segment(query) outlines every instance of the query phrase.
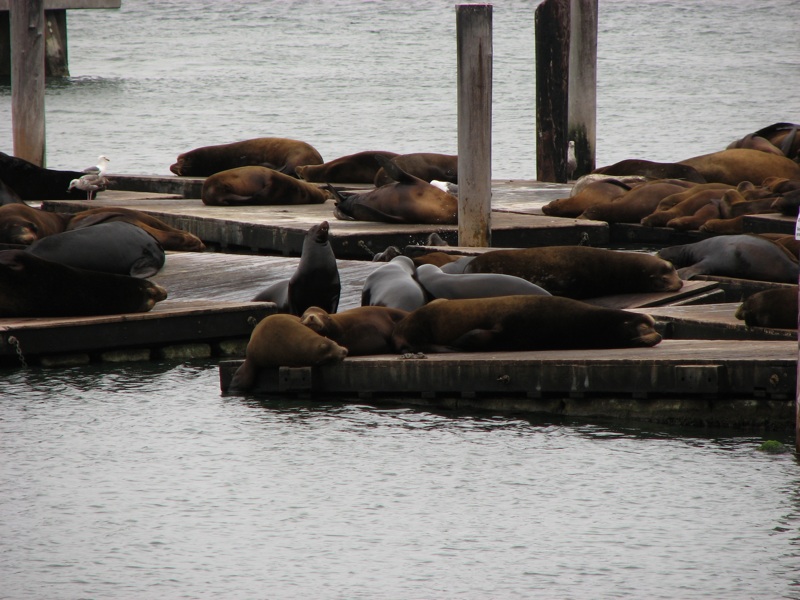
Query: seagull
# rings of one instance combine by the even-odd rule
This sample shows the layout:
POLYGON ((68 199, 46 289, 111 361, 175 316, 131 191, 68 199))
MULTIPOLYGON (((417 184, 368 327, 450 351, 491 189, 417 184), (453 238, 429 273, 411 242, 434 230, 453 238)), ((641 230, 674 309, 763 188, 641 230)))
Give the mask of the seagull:
POLYGON ((458 196, 458 188, 457 184, 450 182, 438 180, 431 180, 430 184, 452 195, 458 196))
POLYGON ((83 170, 83 173, 92 174, 102 176, 104 175, 106 170, 107 164, 110 160, 109 158, 101 154, 98 158, 98 164, 87 168, 83 170))
POLYGON ((71 180, 67 190, 68 192, 75 188, 82 190, 87 192, 87 200, 92 200, 96 191, 102 191, 107 189, 108 180, 103 175, 92 173, 88 173, 77 179, 71 180))
POLYGON ((567 159, 567 163, 566 167, 568 180, 570 179, 577 167, 577 160, 575 150, 575 143, 572 139, 568 142, 567 159))

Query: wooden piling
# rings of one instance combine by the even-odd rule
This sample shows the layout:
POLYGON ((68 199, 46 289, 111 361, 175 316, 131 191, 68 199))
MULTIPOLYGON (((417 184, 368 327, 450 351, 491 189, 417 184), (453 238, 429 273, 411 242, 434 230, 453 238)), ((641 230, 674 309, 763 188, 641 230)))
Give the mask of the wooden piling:
POLYGON ((492 96, 492 4, 463 4, 456 6, 457 24, 458 118, 458 246, 491 247, 491 132, 492 96))
POLYGON ((535 9, 536 93, 537 165, 537 180, 562 183, 567 181, 568 114, 569 53, 571 33, 570 22, 570 0, 545 0, 535 9))
POLYGON ((12 123, 14 155, 40 166, 45 167, 45 31, 44 0, 12 0, 10 7, 11 45, 12 49, 12 123))
POLYGON ((597 49, 598 0, 571 0, 568 93, 568 140, 575 142, 576 169, 568 176, 572 179, 576 179, 593 171, 595 167, 596 117, 597 49))

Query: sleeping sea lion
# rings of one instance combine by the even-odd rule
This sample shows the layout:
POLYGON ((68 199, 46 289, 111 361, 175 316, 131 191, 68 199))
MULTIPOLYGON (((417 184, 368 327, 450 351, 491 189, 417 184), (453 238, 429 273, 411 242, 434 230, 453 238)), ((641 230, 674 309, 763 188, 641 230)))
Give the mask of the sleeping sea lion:
POLYGON ((523 278, 511 275, 496 273, 449 274, 433 264, 424 264, 418 266, 416 270, 418 281, 431 298, 459 299, 491 297, 513 295, 551 295, 545 289, 523 278))
POLYGON ((362 292, 361 306, 382 306, 400 309, 409 312, 425 304, 428 300, 423 289, 416 278, 416 269, 411 259, 402 255, 396 257, 373 271, 367 276, 362 292))
POLYGON ((377 154, 389 159, 400 155, 394 152, 382 151, 365 151, 341 157, 319 165, 304 165, 296 167, 296 174, 302 179, 309 182, 328 183, 363 183, 372 184, 378 171, 381 167, 375 158, 377 154))
POLYGON ((757 150, 741 148, 735 148, 690 158, 682 161, 678 164, 691 166, 695 169, 709 182, 725 183, 734 186, 743 181, 748 181, 760 186, 767 177, 783 177, 791 179, 800 179, 800 165, 787 157, 771 154, 757 150))
POLYGON ((736 310, 735 315, 738 320, 743 320, 748 327, 756 326, 760 327, 794 329, 798 329, 798 285, 765 290, 750 295, 736 310))
POLYGON ((331 314, 321 308, 312 306, 303 313, 300 321, 306 326, 346 348, 349 356, 354 356, 393 353, 392 334, 396 324, 410 313, 406 311, 384 306, 361 306, 338 313, 331 314))
POLYGON ((661 342, 661 336, 654 330, 655 320, 649 315, 593 306, 580 301, 562 297, 526 295, 457 300, 435 300, 411 313, 396 326, 393 337, 397 352, 484 351, 511 351, 555 349, 603 348, 653 346, 661 342))
POLYGON ((63 213, 50 212, 29 206, 24 203, 14 203, 0 206, 0 243, 28 245, 47 236, 65 231, 71 215, 63 213))
MULTIPOLYGON (((406 173, 430 183, 434 180, 458 184, 458 156, 434 153, 410 153, 399 155, 390 160, 394 164, 406 173)), ((386 171, 385 167, 381 164, 382 169, 378 170, 373 182, 376 188, 397 181, 393 174, 386 171)))
POLYGON ((70 183, 73 179, 82 177, 85 173, 78 171, 49 169, 40 167, 26 160, 0 152, 0 179, 23 200, 32 201, 58 199, 86 199, 86 192, 76 189, 68 190, 70 183))
POLYGON ((314 185, 266 167, 260 166, 245 166, 218 172, 208 177, 202 185, 201 198, 205 205, 279 205, 320 204, 333 196, 329 192, 314 185))
POLYGON ((616 163, 595 169, 593 173, 619 176, 630 175, 640 175, 656 179, 681 179, 697 183, 703 183, 707 181, 702 174, 690 165, 678 163, 662 163, 639 159, 626 159, 616 163))

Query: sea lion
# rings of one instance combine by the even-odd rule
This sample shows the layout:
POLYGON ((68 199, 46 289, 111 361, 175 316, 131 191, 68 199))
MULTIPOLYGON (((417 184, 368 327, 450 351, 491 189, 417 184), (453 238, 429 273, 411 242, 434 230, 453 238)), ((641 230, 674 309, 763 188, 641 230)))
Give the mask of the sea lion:
POLYGON ((626 193, 608 202, 586 208, 577 218, 602 221, 610 223, 639 223, 641 219, 652 213, 664 198, 674 193, 678 193, 696 185, 697 183, 674 179, 658 179, 637 186, 626 193))
POLYGON ((799 124, 784 122, 778 122, 759 129, 751 135, 762 137, 780 149, 785 156, 795 161, 800 161, 800 135, 798 135, 799 124))
POLYGON ((433 264, 424 264, 418 266, 416 270, 418 281, 431 298, 459 299, 491 297, 513 295, 551 295, 545 289, 525 279, 511 275, 493 273, 449 274, 433 264))
POLYGON ((725 149, 744 148, 756 150, 781 156, 785 156, 781 150, 765 138, 753 134, 749 134, 730 143, 725 149))
POLYGON ((269 137, 262 137, 225 144, 205 146, 180 154, 177 158, 177 162, 171 165, 170 169, 175 175, 207 177, 217 172, 250 165, 271 167, 287 175, 296 176, 296 167, 311 164, 323 164, 320 153, 308 143, 287 138, 269 137))
POLYGON ((699 184, 682 191, 674 193, 663 198, 652 213, 641 219, 640 224, 647 227, 664 227, 671 220, 680 217, 692 215, 702 206, 709 203, 714 199, 719 200, 727 190, 736 189, 728 184, 713 183, 711 184, 699 184))
POLYGON ((32 201, 56 199, 66 200, 73 199, 85 199, 86 193, 77 189, 67 190, 71 181, 84 175, 82 171, 58 170, 43 168, 23 159, 0 152, 0 179, 9 187, 23 200, 32 201))
POLYGON ((798 285, 765 290, 750 295, 737 309, 735 313, 736 318, 744 321, 748 327, 756 326, 760 327, 794 329, 798 329, 798 285))
POLYGON ((88 227, 55 234, 43 238, 28 246, 26 251, 40 258, 82 269, 126 275, 139 278, 146 278, 156 274, 165 264, 165 252, 156 239, 142 229, 130 223, 119 221, 113 221, 88 227))
POLYGON ((290 279, 277 282, 258 294, 252 301, 272 301, 278 305, 278 310, 299 316, 311 306, 318 306, 333 314, 338 308, 341 286, 337 263, 329 241, 329 223, 325 221, 311 227, 306 233, 299 263, 294 273, 290 279))
POLYGON ((201 251, 205 249, 204 243, 195 235, 173 227, 146 212, 119 207, 95 207, 72 215, 67 226, 67 230, 74 230, 107 222, 122 221, 138 226, 155 238, 164 250, 201 251))
POLYGON ((312 306, 303 313, 301 322, 319 334, 329 338, 347 350, 349 356, 355 356, 394 353, 392 334, 396 323, 409 314, 407 311, 383 306, 361 306, 338 313, 331 314, 321 308, 312 306))
POLYGON ((635 187, 653 179, 640 175, 622 175, 618 176, 595 173, 589 173, 578 178, 573 185, 569 196, 574 196, 587 186, 598 181, 609 179, 614 179, 631 187, 635 187))
POLYGON ((364 193, 355 193, 339 192, 329 185, 329 189, 336 195, 334 214, 338 219, 411 224, 457 224, 458 202, 457 198, 417 177, 409 174, 392 162, 378 156, 377 159, 395 182, 364 193))
POLYGON ((424 305, 428 300, 423 289, 416 278, 416 269, 411 259, 405 256, 397 256, 390 261, 374 270, 367 277, 362 291, 361 306, 382 306, 404 310, 409 312, 424 305))
MULTIPOLYGON (((434 180, 458 184, 458 156, 434 153, 408 153, 391 158, 391 162, 407 173, 429 183, 434 180)), ((392 183, 397 180, 393 174, 386 171, 385 167, 381 162, 381 167, 376 174, 373 182, 376 188, 392 183)))
POLYGON ((615 178, 605 178, 590 183, 583 187, 578 193, 565 198, 558 198, 542 206, 542 211, 546 216, 569 217, 574 218, 593 206, 606 204, 625 195, 633 189, 631 185, 625 184, 615 178))
POLYGON ((626 159, 616 163, 595 169, 593 173, 619 176, 632 175, 640 175, 655 179, 681 179, 697 183, 707 183, 706 178, 692 166, 680 163, 662 163, 639 159, 626 159))
POLYGON ((143 279, 76 268, 43 259, 23 250, 8 250, 0 252, 0 317, 46 317, 83 316, 146 312, 152 309, 157 302, 167 299, 167 291, 162 287, 143 279))
POLYGON ((324 365, 342 361, 347 355, 347 350, 330 339, 319 334, 302 324, 298 316, 285 314, 274 314, 266 317, 258 323, 251 334, 246 350, 245 360, 235 373, 229 386, 229 391, 248 391, 254 386, 259 369, 282 366, 299 367, 324 365))
POLYGON ((397 352, 482 351, 511 351, 555 349, 603 348, 652 346, 661 342, 661 336, 655 331, 653 318, 649 315, 593 306, 580 301, 561 297, 528 295, 456 300, 435 300, 410 314, 395 327, 393 338, 397 352))
POLYGON ((772 208, 776 211, 788 216, 797 216, 800 209, 800 189, 787 192, 784 193, 773 201, 772 208))
POLYGON ((51 212, 31 207, 24 203, 14 203, 0 206, 0 243, 28 245, 47 236, 65 231, 71 215, 61 213, 51 212))
POLYGON ((328 183, 362 183, 373 184, 376 175, 381 167, 374 157, 380 155, 388 159, 399 156, 397 153, 385 151, 365 151, 341 157, 319 165, 304 165, 296 167, 296 172, 299 178, 309 182, 328 183))
POLYGON ((208 177, 202 185, 201 198, 205 205, 280 205, 321 204, 333 196, 329 192, 316 186, 269 168, 261 166, 245 166, 218 172, 208 177))
POLYGON ((694 243, 667 247, 658 251, 657 256, 670 262, 677 267, 680 277, 687 280, 696 275, 712 275, 764 281, 794 283, 798 282, 798 261, 786 248, 760 236, 749 234, 712 237, 694 243))
POLYGON ((800 179, 800 165, 789 158, 751 149, 735 148, 682 160, 679 164, 687 165, 694 168, 709 182, 725 183, 734 186, 743 181, 749 181, 759 186, 767 177, 783 177, 791 179, 800 179))
POLYGON ((503 273, 523 278, 543 288, 554 295, 580 299, 627 293, 676 291, 682 287, 682 282, 671 263, 649 254, 579 246, 549 246, 520 249, 490 251, 472 258, 465 267, 464 273, 503 273))
POLYGON ((7 185, 0 179, 0 205, 13 204, 20 204, 24 202, 20 197, 11 187, 7 185))
POLYGON ((426 264, 431 264, 440 268, 463 257, 463 255, 446 253, 439 251, 433 251, 417 256, 411 258, 416 267, 426 264))

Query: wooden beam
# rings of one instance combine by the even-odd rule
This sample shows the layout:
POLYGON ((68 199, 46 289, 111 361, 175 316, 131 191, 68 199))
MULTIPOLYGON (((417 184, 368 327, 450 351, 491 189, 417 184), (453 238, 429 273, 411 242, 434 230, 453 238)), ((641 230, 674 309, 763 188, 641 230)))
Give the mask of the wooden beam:
POLYGON ((10 17, 12 48, 12 124, 14 155, 40 166, 45 167, 45 33, 44 0, 12 0, 10 17))
POLYGON ((576 179, 595 170, 596 117, 597 47, 598 0, 571 0, 568 95, 568 141, 574 141, 575 147, 576 167, 572 174, 568 173, 570 179, 576 179))

